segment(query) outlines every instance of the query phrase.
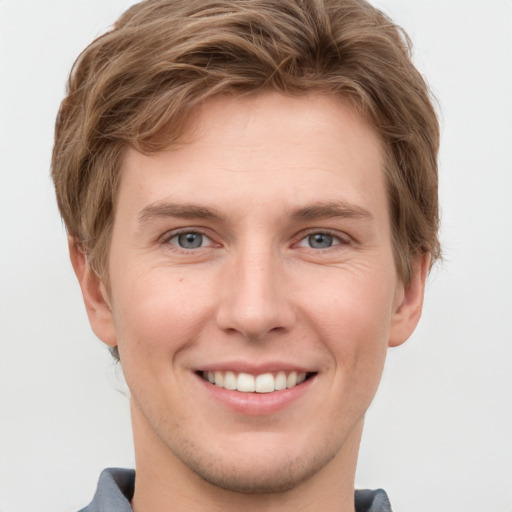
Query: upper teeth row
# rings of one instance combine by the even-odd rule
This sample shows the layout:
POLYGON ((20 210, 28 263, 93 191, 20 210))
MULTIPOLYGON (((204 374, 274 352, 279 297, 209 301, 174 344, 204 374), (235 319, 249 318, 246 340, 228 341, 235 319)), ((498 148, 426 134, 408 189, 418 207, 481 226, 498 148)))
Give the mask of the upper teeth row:
POLYGON ((211 383, 217 386, 230 390, 236 390, 242 392, 248 392, 267 393, 293 387, 303 382, 306 378, 306 373, 300 373, 293 371, 287 374, 283 370, 275 374, 269 373, 261 374, 256 376, 246 373, 236 373, 232 371, 210 371, 208 372, 203 372, 203 377, 211 383))

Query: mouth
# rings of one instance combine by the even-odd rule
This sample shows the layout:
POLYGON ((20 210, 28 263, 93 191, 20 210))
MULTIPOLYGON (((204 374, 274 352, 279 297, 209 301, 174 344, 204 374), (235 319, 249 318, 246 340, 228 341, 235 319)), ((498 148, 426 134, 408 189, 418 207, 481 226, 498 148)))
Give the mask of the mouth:
POLYGON ((254 375, 248 373, 226 370, 228 371, 198 371, 197 374, 204 380, 217 387, 223 388, 227 390, 235 390, 244 393, 272 393, 289 389, 299 386, 316 374, 293 371, 280 371, 273 373, 266 373, 254 375))

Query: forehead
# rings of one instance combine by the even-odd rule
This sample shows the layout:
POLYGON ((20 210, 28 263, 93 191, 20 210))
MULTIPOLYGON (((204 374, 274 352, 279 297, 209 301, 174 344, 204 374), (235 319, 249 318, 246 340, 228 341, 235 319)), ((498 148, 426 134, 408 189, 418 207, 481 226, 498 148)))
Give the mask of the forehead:
POLYGON ((382 210, 379 214, 386 213, 384 178, 384 153, 379 136, 370 124, 360 116, 348 100, 323 93, 291 98, 277 93, 265 93, 257 96, 236 98, 221 96, 209 100, 195 112, 194 121, 179 143, 168 149, 148 156, 131 149, 127 151, 123 164, 118 209, 126 202, 140 210, 160 201, 192 201, 219 209, 239 208, 247 212, 251 206, 269 205, 294 208, 305 206, 312 202, 347 202, 365 209, 382 210))

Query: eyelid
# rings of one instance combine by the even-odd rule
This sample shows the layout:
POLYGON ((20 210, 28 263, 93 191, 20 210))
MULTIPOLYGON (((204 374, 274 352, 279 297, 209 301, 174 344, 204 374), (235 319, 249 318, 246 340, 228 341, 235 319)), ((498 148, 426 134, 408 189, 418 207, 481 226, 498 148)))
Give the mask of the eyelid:
POLYGON ((164 234, 160 239, 160 243, 172 245, 175 249, 190 253, 191 249, 185 249, 176 244, 171 243, 171 240, 183 234, 192 233, 200 234, 210 242, 206 245, 202 246, 198 249, 207 247, 216 246, 220 246, 220 244, 216 243, 211 236, 207 234, 206 229, 192 226, 188 227, 177 228, 169 231, 164 234))
POLYGON ((330 229, 313 228, 300 232, 297 236, 294 245, 298 245, 302 242, 306 240, 309 236, 317 234, 322 234, 330 236, 338 242, 332 246, 325 249, 311 249, 316 251, 325 250, 329 250, 341 245, 342 246, 349 245, 353 241, 352 237, 345 233, 330 229))
MULTIPOLYGON (((175 249, 190 252, 190 249, 184 249, 175 244, 171 244, 172 239, 186 233, 196 233, 202 235, 209 243, 201 248, 216 246, 221 247, 220 243, 216 242, 210 234, 208 229, 192 226, 187 226, 167 231, 160 239, 160 243, 172 245, 175 249)), ((318 234, 322 234, 330 236, 338 242, 331 247, 322 250, 327 250, 332 249, 339 245, 343 246, 348 245, 354 241, 352 237, 346 233, 331 229, 315 228, 310 228, 299 233, 294 237, 294 241, 292 245, 296 246, 307 239, 308 236, 318 234)), ((322 249, 312 249, 318 251, 322 249)))

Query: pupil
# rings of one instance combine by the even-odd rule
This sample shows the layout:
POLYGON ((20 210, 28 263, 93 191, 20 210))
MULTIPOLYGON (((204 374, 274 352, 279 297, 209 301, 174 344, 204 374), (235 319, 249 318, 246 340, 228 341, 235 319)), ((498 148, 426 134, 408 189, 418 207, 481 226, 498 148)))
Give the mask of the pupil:
POLYGON ((333 241, 333 237, 327 234, 319 234, 309 235, 309 241, 310 247, 315 248, 328 248, 332 246, 333 241))
POLYGON ((202 235, 199 233, 187 233, 179 235, 178 240, 179 245, 183 248, 191 249, 200 247, 202 244, 202 235))

